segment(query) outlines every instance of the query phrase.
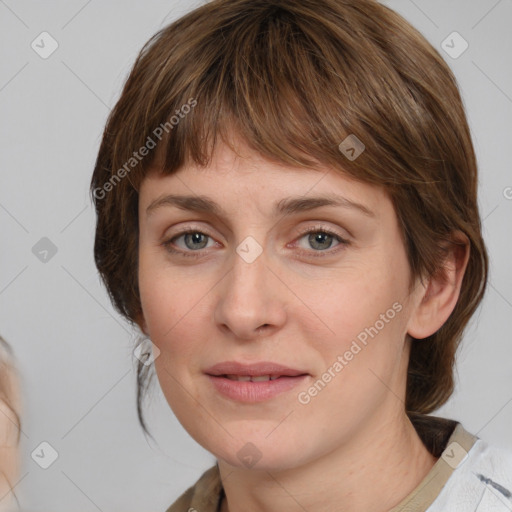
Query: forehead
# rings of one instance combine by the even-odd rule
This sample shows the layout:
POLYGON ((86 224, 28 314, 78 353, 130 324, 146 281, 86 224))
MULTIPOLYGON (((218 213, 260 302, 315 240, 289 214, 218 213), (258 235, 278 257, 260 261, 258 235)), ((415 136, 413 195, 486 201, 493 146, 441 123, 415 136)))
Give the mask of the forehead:
POLYGON ((235 147, 236 154, 227 144, 219 143, 216 147, 208 166, 203 167, 191 162, 186 164, 173 174, 167 175, 161 173, 161 168, 156 165, 151 168, 141 183, 139 201, 140 210, 150 211, 164 203, 182 208, 189 207, 218 214, 247 208, 256 203, 275 214, 304 210, 314 207, 329 206, 338 206, 346 209, 351 208, 368 217, 377 216, 380 209, 391 206, 390 198, 382 187, 358 181, 340 170, 318 164, 316 168, 297 167, 269 160, 241 143, 235 147))

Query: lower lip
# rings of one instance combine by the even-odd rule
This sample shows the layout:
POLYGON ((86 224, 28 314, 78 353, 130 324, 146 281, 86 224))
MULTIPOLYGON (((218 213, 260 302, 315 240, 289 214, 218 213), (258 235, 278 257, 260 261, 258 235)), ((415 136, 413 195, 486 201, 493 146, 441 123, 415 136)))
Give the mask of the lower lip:
POLYGON ((248 381, 238 381, 229 379, 223 376, 217 376, 207 375, 214 386, 221 394, 233 400, 241 402, 250 403, 261 402, 272 398, 280 394, 290 390, 302 383, 306 380, 307 375, 302 375, 293 377, 289 376, 283 376, 273 380, 256 382, 248 381))

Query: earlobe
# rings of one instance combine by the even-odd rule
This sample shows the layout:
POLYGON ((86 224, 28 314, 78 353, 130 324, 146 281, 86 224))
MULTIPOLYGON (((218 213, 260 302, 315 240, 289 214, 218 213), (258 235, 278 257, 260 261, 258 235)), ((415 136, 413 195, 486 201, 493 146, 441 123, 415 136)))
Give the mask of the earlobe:
POLYGON ((466 235, 458 231, 452 234, 453 243, 447 244, 448 253, 444 263, 437 273, 429 277, 427 288, 423 287, 419 300, 410 317, 407 334, 416 339, 423 339, 437 332, 448 319, 455 307, 459 296, 465 271, 469 260, 470 244, 466 235))

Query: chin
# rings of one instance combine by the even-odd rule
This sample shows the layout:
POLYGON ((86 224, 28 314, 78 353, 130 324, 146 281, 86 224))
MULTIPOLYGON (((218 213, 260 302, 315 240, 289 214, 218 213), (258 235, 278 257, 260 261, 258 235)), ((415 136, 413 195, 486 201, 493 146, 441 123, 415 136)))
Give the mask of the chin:
POLYGON ((306 462, 306 455, 304 443, 298 442, 291 442, 289 435, 287 439, 276 437, 272 440, 272 434, 268 437, 268 432, 264 435, 238 435, 234 434, 232 438, 228 436, 223 445, 212 442, 211 436, 205 443, 199 443, 217 458, 236 470, 267 471, 271 472, 288 470, 298 467, 306 462))

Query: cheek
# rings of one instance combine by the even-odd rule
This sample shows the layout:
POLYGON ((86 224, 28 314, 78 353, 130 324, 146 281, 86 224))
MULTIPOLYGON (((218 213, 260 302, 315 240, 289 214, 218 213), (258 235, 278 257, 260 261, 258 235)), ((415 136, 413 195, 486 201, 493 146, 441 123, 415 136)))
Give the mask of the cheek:
POLYGON ((328 289, 321 287, 308 289, 308 302, 316 316, 317 320, 316 324, 332 339, 350 341, 376 324, 379 331, 388 332, 399 327, 397 321, 400 316, 398 310, 403 310, 404 295, 406 291, 400 276, 393 272, 381 272, 375 267, 364 272, 343 275, 336 284, 328 289), (392 274, 397 278, 391 279, 392 274))
POLYGON ((164 395, 169 405, 179 418, 187 420, 190 411, 194 411, 194 403, 190 401, 190 395, 196 396, 195 384, 191 377, 191 362, 197 361, 206 337, 201 332, 201 323, 198 319, 201 295, 195 283, 186 282, 151 256, 141 254, 139 260, 139 287, 143 312, 151 341, 157 346, 160 352, 154 363, 154 368, 164 395))
POLYGON ((336 376, 329 385, 330 390, 318 401, 329 401, 328 395, 342 401, 349 409, 365 402, 373 403, 375 397, 381 396, 382 381, 389 383, 401 363, 407 316, 406 300, 408 275, 403 271, 407 268, 401 256, 390 252, 388 258, 380 254, 378 261, 368 261, 363 270, 359 268, 346 272, 329 287, 308 286, 308 302, 319 319, 309 313, 309 317, 316 319, 315 325, 320 326, 317 334, 309 338, 324 365, 323 372, 331 370, 336 376))
MULTIPOLYGON (((298 411, 304 414, 304 423, 308 422, 307 414, 315 416, 323 422, 337 424, 341 431, 349 430, 378 408, 388 397, 401 363, 404 335, 406 308, 402 302, 401 287, 386 279, 377 280, 377 274, 368 272, 364 278, 360 276, 352 281, 348 279, 333 292, 309 296, 314 300, 322 322, 315 322, 321 325, 323 335, 319 335, 320 331, 309 339, 309 344, 319 356, 322 364, 314 380, 298 397, 298 411)), ((330 435, 337 435, 330 430, 330 435)))
POLYGON ((179 366, 179 362, 196 352, 199 346, 205 342, 204 326, 200 320, 202 309, 207 300, 208 286, 205 280, 186 272, 181 273, 162 262, 162 257, 157 255, 151 250, 142 250, 139 256, 139 288, 143 313, 151 340, 160 349, 162 357, 155 361, 156 366, 166 361, 173 366, 179 366))

